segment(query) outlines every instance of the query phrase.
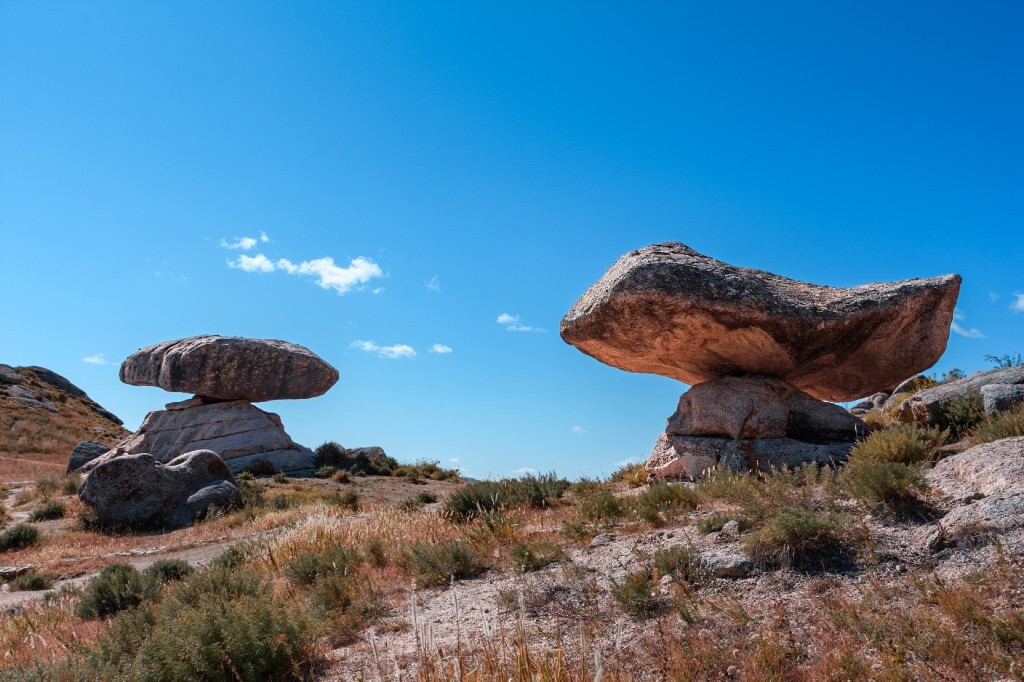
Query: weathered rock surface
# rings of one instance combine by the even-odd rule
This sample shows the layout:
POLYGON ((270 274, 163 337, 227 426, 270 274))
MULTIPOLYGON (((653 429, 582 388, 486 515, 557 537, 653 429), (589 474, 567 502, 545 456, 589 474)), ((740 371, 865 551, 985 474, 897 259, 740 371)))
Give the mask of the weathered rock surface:
POLYGON ((264 411, 245 401, 208 402, 201 399, 191 406, 182 407, 183 403, 172 403, 164 410, 149 413, 138 430, 98 460, 86 466, 84 473, 92 472, 98 462, 134 454, 149 453, 159 462, 168 462, 184 453, 196 450, 211 450, 221 457, 234 474, 249 469, 303 473, 315 469, 315 455, 311 450, 294 442, 285 431, 278 415, 264 411))
POLYGON ((34 390, 26 386, 20 385, 7 385, 4 391, 8 400, 23 406, 31 408, 44 410, 55 413, 58 412, 57 406, 51 401, 43 397, 34 390))
POLYGON ((757 270, 732 266, 702 255, 679 243, 662 243, 625 254, 575 304, 561 322, 561 338, 600 361, 628 371, 660 374, 692 385, 727 376, 754 374, 778 377, 818 398, 837 401, 851 400, 892 388, 898 381, 930 367, 944 352, 961 279, 955 275, 841 289, 804 283, 757 270))
POLYGON ((105 444, 95 441, 80 441, 74 448, 70 454, 67 469, 68 472, 77 470, 109 451, 111 448, 105 444))
POLYGON ((240 491, 230 471, 222 459, 208 449, 185 453, 163 465, 150 454, 127 455, 103 461, 93 469, 79 491, 80 499, 95 509, 101 523, 118 526, 172 528, 188 525, 207 513, 210 507, 227 508, 240 497, 240 491))
POLYGON ((980 392, 986 385, 1024 385, 1024 367, 1012 367, 1010 368, 998 368, 976 372, 967 377, 923 390, 904 400, 897 406, 902 420, 906 422, 927 423, 943 406, 954 400, 967 398, 972 392, 980 392))
POLYGON ((127 384, 156 386, 172 392, 184 392, 226 400, 245 400, 255 402, 279 399, 312 398, 323 394, 335 384, 339 377, 337 370, 305 347, 283 341, 219 336, 200 336, 167 342, 141 349, 127 358, 120 367, 120 379, 127 384))
POLYGON ((991 384, 982 387, 980 391, 983 403, 983 408, 986 414, 993 414, 1011 409, 1024 401, 1024 385, 991 384))
POLYGON ((669 418, 665 432, 659 439, 647 464, 648 472, 657 477, 699 477, 716 468, 734 470, 767 471, 784 467, 795 467, 807 462, 832 463, 845 460, 855 440, 867 434, 868 428, 860 419, 837 405, 817 400, 783 381, 767 377, 728 377, 698 384, 682 395, 675 413, 669 418))
POLYGON ((94 401, 81 389, 61 375, 53 371, 39 366, 16 367, 0 364, 0 396, 6 396, 10 401, 26 407, 57 413, 61 410, 52 400, 39 393, 40 388, 49 393, 58 392, 79 400, 93 412, 119 426, 124 424, 118 417, 105 409, 94 401))

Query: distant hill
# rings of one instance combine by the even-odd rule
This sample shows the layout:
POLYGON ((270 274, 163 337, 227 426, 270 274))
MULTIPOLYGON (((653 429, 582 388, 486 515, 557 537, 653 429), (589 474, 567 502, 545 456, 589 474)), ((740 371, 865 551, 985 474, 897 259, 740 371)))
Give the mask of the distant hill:
POLYGON ((16 367, 0 364, 0 452, 11 454, 68 454, 80 440, 92 440, 112 445, 129 434, 120 419, 90 398, 84 391, 56 372, 38 366, 16 367))

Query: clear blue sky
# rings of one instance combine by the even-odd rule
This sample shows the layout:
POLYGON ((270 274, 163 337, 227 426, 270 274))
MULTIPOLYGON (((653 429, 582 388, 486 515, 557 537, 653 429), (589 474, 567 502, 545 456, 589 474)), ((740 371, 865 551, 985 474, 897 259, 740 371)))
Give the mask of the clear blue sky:
POLYGON ((349 446, 379 444, 401 459, 456 459, 472 476, 503 475, 526 467, 569 475, 607 473, 626 458, 646 457, 684 387, 671 379, 626 373, 600 364, 559 340, 558 323, 571 304, 626 250, 676 239, 721 260, 823 284, 844 285, 957 272, 964 276, 957 329, 938 368, 982 369, 986 353, 1024 352, 1021 254, 1024 250, 1024 5, 1015 2, 727 3, 34 2, 0 1, 0 362, 43 365, 63 373, 135 428, 145 413, 178 396, 118 383, 117 363, 140 346, 201 333, 279 338, 304 344, 337 366, 342 379, 324 398, 270 403, 295 439, 311 446, 330 438, 349 446))

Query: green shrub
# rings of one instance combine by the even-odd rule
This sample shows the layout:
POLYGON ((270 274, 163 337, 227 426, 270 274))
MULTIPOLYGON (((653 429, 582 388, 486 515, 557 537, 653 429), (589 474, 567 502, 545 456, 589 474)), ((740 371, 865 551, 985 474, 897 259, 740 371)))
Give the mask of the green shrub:
POLYGON ((10 591, 37 591, 50 589, 53 585, 54 579, 45 575, 34 573, 25 573, 12 580, 9 584, 10 591))
POLYGON ((438 498, 436 494, 430 492, 424 491, 417 494, 415 498, 420 504, 429 504, 437 502, 438 498))
POLYGON ((320 576, 336 573, 348 573, 361 563, 361 558, 357 551, 343 547, 337 546, 322 552, 309 552, 298 555, 285 568, 285 575, 295 585, 306 586, 310 585, 320 576))
POLYGON ((902 424, 882 430, 873 432, 864 440, 856 444, 851 452, 850 458, 863 458, 881 462, 895 462, 903 464, 916 464, 929 461, 938 447, 945 441, 949 433, 935 428, 921 428, 912 424, 902 424))
POLYGON ((161 585, 181 580, 195 573, 194 567, 186 561, 178 559, 162 559, 155 562, 143 571, 143 575, 151 578, 161 585))
POLYGON ((510 508, 521 507, 544 508, 561 498, 571 485, 567 480, 557 478, 554 473, 537 476, 526 476, 516 479, 502 479, 498 481, 482 481, 474 482, 455 492, 445 501, 444 512, 455 520, 464 521, 483 514, 510 508))
POLYGON ((979 390, 973 389, 964 396, 957 396, 937 406, 931 414, 931 420, 938 428, 949 431, 951 436, 956 439, 962 438, 974 427, 984 419, 983 401, 979 390))
POLYGON ((51 497, 61 486, 60 482, 57 477, 52 475, 41 478, 36 481, 36 492, 43 497, 51 497))
POLYGON ((841 526, 833 516, 806 509, 786 508, 766 520, 747 537, 744 546, 750 555, 775 565, 797 565, 811 563, 816 556, 833 552, 841 547, 841 526))
POLYGON ((580 514, 582 518, 592 523, 600 525, 607 525, 615 523, 625 515, 625 510, 621 500, 610 492, 604 491, 589 498, 581 505, 580 514))
POLYGON ((324 498, 327 503, 350 510, 354 512, 359 510, 360 506, 360 497, 358 493, 350 490, 344 493, 335 493, 324 498))
POLYGON ((643 464, 639 463, 631 463, 623 466, 611 474, 608 480, 612 483, 621 482, 625 483, 631 488, 636 488, 646 484, 649 479, 649 474, 643 464))
POLYGON ((750 521, 744 517, 720 514, 714 514, 700 518, 696 525, 698 532, 705 535, 721 531, 728 522, 736 520, 739 527, 739 532, 744 532, 750 528, 750 521))
POLYGON ((407 560, 422 585, 444 585, 450 581, 473 577, 484 570, 483 562, 476 552, 458 541, 453 541, 446 545, 436 545, 420 542, 414 542, 409 549, 407 560))
POLYGON ((366 539, 363 544, 366 557, 372 565, 379 568, 388 565, 389 561, 385 544, 379 537, 373 536, 366 539))
POLYGON ((251 546, 247 543, 238 543, 227 548, 210 563, 212 569, 229 569, 238 567, 247 562, 250 557, 250 551, 251 546))
POLYGON ((29 516, 29 521, 34 522, 59 519, 64 517, 66 509, 64 502, 57 500, 50 500, 33 509, 29 516))
POLYGON ((653 593, 655 586, 648 572, 642 571, 629 574, 624 580, 620 582, 613 580, 611 591, 616 602, 623 611, 635 619, 647 618, 656 614, 660 609, 662 605, 653 593))
POLYGON ((539 570, 551 564, 565 559, 565 554, 558 546, 550 542, 543 541, 539 542, 521 542, 514 545, 510 551, 511 559, 515 568, 518 572, 523 573, 539 570))
POLYGON ((335 442, 326 442, 315 450, 317 467, 331 466, 337 469, 344 469, 353 474, 361 474, 385 476, 390 476, 399 466, 397 461, 390 457, 385 457, 379 461, 372 460, 364 454, 352 456, 339 444, 335 442))
POLYGON ((37 528, 24 524, 19 524, 0 534, 0 552, 26 548, 35 545, 39 542, 40 534, 37 528))
POLYGON ((272 477, 272 479, 275 483, 282 484, 286 483, 288 481, 288 477, 284 472, 278 471, 272 477))
POLYGON ((323 466, 319 468, 314 472, 314 477, 324 479, 330 478, 337 472, 337 468, 333 466, 323 466))
POLYGON ((671 518, 683 512, 687 512, 694 509, 698 506, 699 499, 695 490, 690 486, 679 484, 658 483, 651 486, 641 494, 629 499, 630 508, 638 518, 654 525, 660 525, 663 520, 671 518))
POLYGON ((351 477, 347 471, 339 471, 330 477, 333 482, 346 484, 351 482, 351 477))
POLYGON ((64 495, 76 495, 81 484, 81 478, 79 474, 71 472, 63 477, 61 485, 61 490, 64 495))
POLYGON ((255 475, 249 470, 246 470, 239 473, 235 476, 235 480, 239 483, 252 481, 255 479, 255 475))
POLYGON ((918 466, 912 466, 896 462, 879 461, 869 458, 851 456, 840 475, 843 486, 852 497, 870 505, 881 505, 894 513, 909 513, 920 507, 921 503, 920 495, 928 488, 918 466))
POLYGON ((160 584, 151 576, 145 576, 128 564, 118 564, 114 563, 104 568, 101 573, 90 581, 86 586, 77 609, 78 615, 83 618, 104 617, 138 605, 145 600, 152 599, 158 590, 160 584))
POLYGON ((969 438, 972 445, 981 444, 1012 437, 1024 436, 1024 404, 1018 405, 1007 411, 985 416, 969 433, 969 438))
POLYGON ((680 546, 676 546, 656 550, 653 559, 654 577, 669 575, 693 584, 705 582, 710 578, 709 572, 700 561, 697 553, 688 547, 680 546))

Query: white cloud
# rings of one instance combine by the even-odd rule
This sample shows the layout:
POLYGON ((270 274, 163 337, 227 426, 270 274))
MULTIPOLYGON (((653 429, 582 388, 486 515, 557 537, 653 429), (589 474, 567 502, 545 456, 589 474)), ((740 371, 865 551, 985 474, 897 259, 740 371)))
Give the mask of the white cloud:
POLYGON ((521 323, 519 315, 513 315, 506 313, 501 313, 497 318, 497 323, 505 327, 507 331, 526 332, 542 332, 545 331, 541 328, 525 325, 521 323))
POLYGON ((449 464, 450 463, 457 464, 461 462, 460 458, 457 457, 453 457, 448 459, 449 464))
POLYGON ((985 338, 985 335, 981 331, 976 328, 965 329, 956 322, 954 321, 951 325, 951 330, 958 335, 969 338, 985 338))
POLYGON ((521 475, 534 474, 538 473, 538 470, 533 468, 527 467, 523 467, 513 471, 513 473, 521 475))
MULTIPOLYGON (((331 256, 302 262, 298 264, 283 258, 273 262, 262 253, 254 256, 240 255, 236 258, 227 262, 230 267, 250 272, 270 273, 276 270, 294 275, 315 277, 317 285, 325 289, 332 289, 340 295, 360 286, 376 278, 383 277, 383 271, 374 261, 363 257, 357 257, 344 267, 337 265, 331 256)), ((383 291, 379 288, 374 293, 383 291)))
POLYGON ((350 347, 375 354, 382 358, 391 359, 409 359, 417 357, 416 351, 410 346, 405 344, 399 344, 388 346, 381 346, 372 341, 367 341, 357 340, 352 343, 350 347))
POLYGON ((441 344, 435 344, 431 347, 430 352, 438 354, 446 354, 451 353, 453 349, 447 345, 441 344))
POLYGON ((258 242, 265 242, 270 240, 266 238, 266 234, 261 232, 259 238, 247 237, 239 237, 229 241, 221 239, 219 243, 222 248, 247 251, 255 247, 258 242))
POLYGON ((575 425, 570 429, 572 433, 578 434, 582 434, 586 431, 585 430, 582 426, 576 425, 575 425))
POLYGON ((256 272, 267 273, 275 271, 275 264, 262 254, 258 254, 253 257, 243 255, 239 255, 236 259, 228 261, 229 267, 233 268, 240 269, 246 272, 256 272))
POLYGON ((426 288, 430 291, 435 292, 440 292, 441 288, 439 283, 438 276, 435 274, 430 281, 425 283, 426 288))
POLYGON ((620 468, 636 464, 642 463, 642 458, 638 457, 632 457, 614 463, 615 468, 620 468))
POLYGON ((269 237, 267 235, 264 231, 260 231, 260 235, 258 239, 260 243, 266 243, 270 241, 269 237))
POLYGON ((990 302, 994 303, 1000 298, 1000 294, 999 294, 995 292, 991 291, 988 293, 989 299, 990 297, 990 302))
POLYGON ((958 309, 960 308, 955 308, 954 311, 953 316, 953 320, 961 320, 965 319, 965 315, 958 309))
POLYGON ((82 362, 89 364, 98 365, 107 365, 112 364, 106 360, 103 353, 95 353, 95 354, 82 358, 82 362))
POLYGON ((1024 294, 1016 292, 1012 295, 1016 298, 1010 305, 1009 308, 1015 312, 1024 312, 1024 294))

